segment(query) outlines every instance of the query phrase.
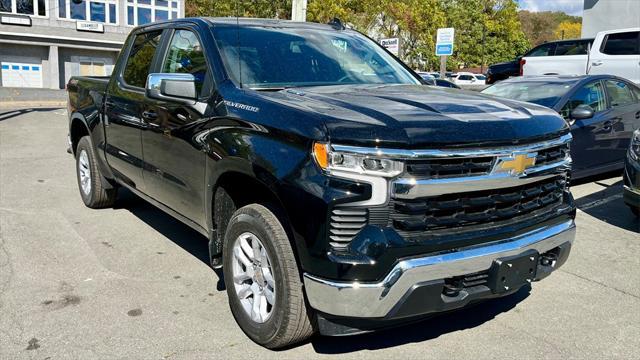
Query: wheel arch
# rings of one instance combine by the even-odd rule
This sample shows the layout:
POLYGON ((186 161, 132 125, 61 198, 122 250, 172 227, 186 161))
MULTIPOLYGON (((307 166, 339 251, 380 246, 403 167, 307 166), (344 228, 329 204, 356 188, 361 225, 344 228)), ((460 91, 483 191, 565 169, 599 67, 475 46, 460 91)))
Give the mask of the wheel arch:
POLYGON ((76 113, 77 114, 72 115, 70 124, 69 129, 69 135, 70 137, 72 154, 75 156, 79 140, 84 136, 90 136, 90 132, 85 120, 81 115, 76 113))
POLYGON ((236 160, 227 159, 216 162, 215 168, 226 168, 214 176, 209 186, 207 218, 210 222, 209 248, 212 265, 216 266, 216 259, 221 259, 224 234, 220 229, 226 229, 226 225, 230 219, 230 215, 226 218, 218 218, 224 225, 216 223, 216 210, 223 206, 232 206, 236 210, 248 204, 256 203, 265 206, 277 217, 288 236, 295 254, 297 253, 292 230, 286 208, 278 194, 277 180, 266 169, 257 169, 255 165, 236 160), (233 204, 216 204, 216 201, 225 201, 215 197, 219 189, 224 189, 232 200, 233 204), (230 166, 231 161, 235 164, 230 166))

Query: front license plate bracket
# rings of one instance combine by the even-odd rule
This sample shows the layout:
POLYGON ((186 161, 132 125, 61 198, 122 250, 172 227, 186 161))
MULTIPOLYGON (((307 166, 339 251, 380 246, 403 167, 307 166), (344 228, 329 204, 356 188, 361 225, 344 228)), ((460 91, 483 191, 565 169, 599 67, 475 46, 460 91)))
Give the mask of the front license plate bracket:
POLYGON ((524 285, 531 282, 535 279, 539 257, 539 253, 532 249, 520 254, 508 257, 505 257, 494 260, 489 273, 490 274, 488 284, 494 293, 506 293, 518 289, 524 285))

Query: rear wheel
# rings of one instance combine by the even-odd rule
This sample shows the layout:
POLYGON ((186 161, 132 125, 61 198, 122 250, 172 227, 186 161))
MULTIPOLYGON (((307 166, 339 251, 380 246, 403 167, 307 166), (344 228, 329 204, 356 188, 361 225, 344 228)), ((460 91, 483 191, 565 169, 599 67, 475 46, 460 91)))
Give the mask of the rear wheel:
POLYGON ((79 140, 76 151, 76 167, 78 184, 81 197, 86 206, 92 208, 102 208, 112 206, 115 201, 117 193, 117 189, 113 188, 105 188, 101 174, 96 161, 96 156, 91 143, 89 136, 84 136, 79 140))
POLYGON ((268 348, 280 348, 303 341, 313 334, 313 314, 307 307, 304 299, 303 288, 294 254, 285 231, 275 215, 266 207, 256 204, 251 204, 237 210, 233 215, 226 231, 223 249, 224 257, 224 277, 232 313, 242 330, 255 342, 268 348))

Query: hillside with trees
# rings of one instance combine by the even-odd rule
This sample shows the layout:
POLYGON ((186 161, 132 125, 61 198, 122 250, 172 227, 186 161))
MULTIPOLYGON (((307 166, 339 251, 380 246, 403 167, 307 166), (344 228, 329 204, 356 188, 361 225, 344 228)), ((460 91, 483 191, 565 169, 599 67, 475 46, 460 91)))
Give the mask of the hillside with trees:
POLYGON ((572 16, 568 15, 562 12, 552 12, 548 11, 542 12, 538 12, 520 11, 518 14, 522 28, 532 46, 538 45, 544 42, 556 40, 567 39, 580 38, 582 17, 572 16))

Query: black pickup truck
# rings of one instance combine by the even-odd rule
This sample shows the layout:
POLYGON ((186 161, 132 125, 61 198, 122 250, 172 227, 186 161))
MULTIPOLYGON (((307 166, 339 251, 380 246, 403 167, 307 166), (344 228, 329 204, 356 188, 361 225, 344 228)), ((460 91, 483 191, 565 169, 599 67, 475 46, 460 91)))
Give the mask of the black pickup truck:
POLYGON ((568 186, 570 128, 556 112, 532 104, 492 98, 475 93, 421 85, 418 76, 374 41, 335 22, 328 25, 271 20, 192 18, 135 27, 126 42, 110 79, 73 76, 69 82, 69 144, 75 158, 81 198, 90 209, 112 206, 120 187, 126 188, 208 237, 212 267, 223 267, 230 308, 241 329, 255 342, 273 349, 304 340, 316 332, 328 335, 356 334, 411 321, 436 313, 459 308, 480 300, 508 295, 547 275, 565 263, 575 236, 575 208, 568 186))

